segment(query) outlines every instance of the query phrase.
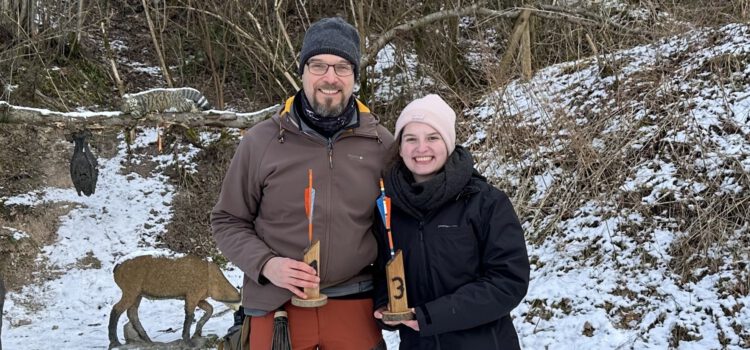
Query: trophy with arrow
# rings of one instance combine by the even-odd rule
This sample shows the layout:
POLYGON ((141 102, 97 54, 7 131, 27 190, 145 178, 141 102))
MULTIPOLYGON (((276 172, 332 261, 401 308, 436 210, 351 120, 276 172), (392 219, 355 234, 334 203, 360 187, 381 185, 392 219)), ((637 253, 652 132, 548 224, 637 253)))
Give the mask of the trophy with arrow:
POLYGON ((380 183, 381 194, 377 200, 377 205, 387 232, 391 258, 386 265, 386 270, 389 301, 387 310, 383 312, 383 321, 399 321, 412 320, 414 315, 408 306, 406 291, 404 266, 403 263, 403 255, 401 250, 394 252, 394 246, 390 224, 391 212, 391 198, 385 195, 383 180, 381 178, 380 183))
MULTIPOLYGON (((313 187, 313 176, 312 169, 308 169, 308 186, 305 190, 304 199, 305 197, 305 209, 308 222, 308 240, 309 244, 304 253, 303 261, 313 267, 319 274, 320 254, 320 240, 313 240, 313 217, 315 197, 315 190, 313 187)), ((327 304, 327 296, 320 293, 319 287, 303 289, 308 299, 302 299, 294 296, 291 301, 293 305, 301 307, 319 307, 327 304)))

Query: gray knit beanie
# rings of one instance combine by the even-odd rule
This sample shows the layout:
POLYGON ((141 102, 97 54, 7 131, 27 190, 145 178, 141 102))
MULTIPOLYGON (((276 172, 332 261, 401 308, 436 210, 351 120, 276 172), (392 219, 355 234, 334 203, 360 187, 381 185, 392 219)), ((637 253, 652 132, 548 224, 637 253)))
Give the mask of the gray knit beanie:
POLYGON ((332 54, 344 58, 354 65, 355 81, 358 77, 360 61, 360 38, 356 29, 351 25, 339 17, 333 17, 331 18, 324 18, 312 24, 307 31, 304 38, 302 48, 300 55, 299 74, 302 75, 304 71, 304 67, 308 59, 319 54, 332 54))

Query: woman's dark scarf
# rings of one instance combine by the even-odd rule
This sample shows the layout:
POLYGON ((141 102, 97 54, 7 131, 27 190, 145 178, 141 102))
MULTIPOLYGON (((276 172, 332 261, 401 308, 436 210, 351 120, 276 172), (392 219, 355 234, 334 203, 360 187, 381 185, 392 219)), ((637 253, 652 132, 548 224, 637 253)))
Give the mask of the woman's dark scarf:
POLYGON ((414 217, 421 218, 432 210, 440 207, 447 202, 456 199, 469 182, 474 172, 472 155, 465 149, 457 144, 453 153, 449 156, 443 169, 428 180, 420 183, 415 183, 414 177, 402 160, 396 162, 386 175, 385 182, 386 194, 391 197, 392 203, 414 217))
POLYGON ((303 91, 299 90, 294 99, 295 109, 300 118, 309 126, 314 130, 328 139, 349 124, 356 112, 356 100, 353 95, 340 115, 334 117, 328 116, 320 116, 315 112, 303 91))

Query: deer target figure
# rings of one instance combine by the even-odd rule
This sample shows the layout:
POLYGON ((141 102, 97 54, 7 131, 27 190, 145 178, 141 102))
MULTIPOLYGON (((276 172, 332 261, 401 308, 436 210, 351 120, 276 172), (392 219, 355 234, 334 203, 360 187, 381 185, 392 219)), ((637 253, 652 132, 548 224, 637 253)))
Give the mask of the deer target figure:
POLYGON ((117 334, 117 325, 121 314, 127 310, 127 316, 138 335, 145 342, 151 342, 139 319, 138 308, 143 297, 150 299, 183 299, 185 303, 185 316, 182 334, 182 339, 191 346, 190 328, 194 318, 195 309, 199 307, 206 312, 197 323, 194 337, 200 337, 203 326, 213 314, 213 307, 205 300, 209 297, 217 301, 239 307, 240 293, 225 277, 218 265, 194 256, 175 257, 146 255, 140 255, 117 264, 114 269, 114 280, 122 291, 122 298, 113 306, 110 316, 108 331, 109 332, 110 348, 121 346, 117 334))

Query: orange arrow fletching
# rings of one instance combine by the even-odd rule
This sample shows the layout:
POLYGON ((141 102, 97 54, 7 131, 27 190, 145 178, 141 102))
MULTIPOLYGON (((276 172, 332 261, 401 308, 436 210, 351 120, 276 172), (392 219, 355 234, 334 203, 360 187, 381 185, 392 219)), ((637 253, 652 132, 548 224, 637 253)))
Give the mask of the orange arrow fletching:
POLYGON ((312 181, 312 169, 308 169, 308 186, 305 190, 305 207, 306 215, 310 220, 311 216, 312 205, 313 197, 312 199, 313 193, 312 195, 313 190, 312 181))
POLYGON ((390 230, 391 224, 391 198, 389 197, 385 197, 385 202, 386 222, 386 229, 390 230))
POLYGON ((304 197, 305 195, 305 207, 306 215, 309 219, 310 216, 311 198, 311 192, 310 188, 307 188, 306 187, 304 197))

